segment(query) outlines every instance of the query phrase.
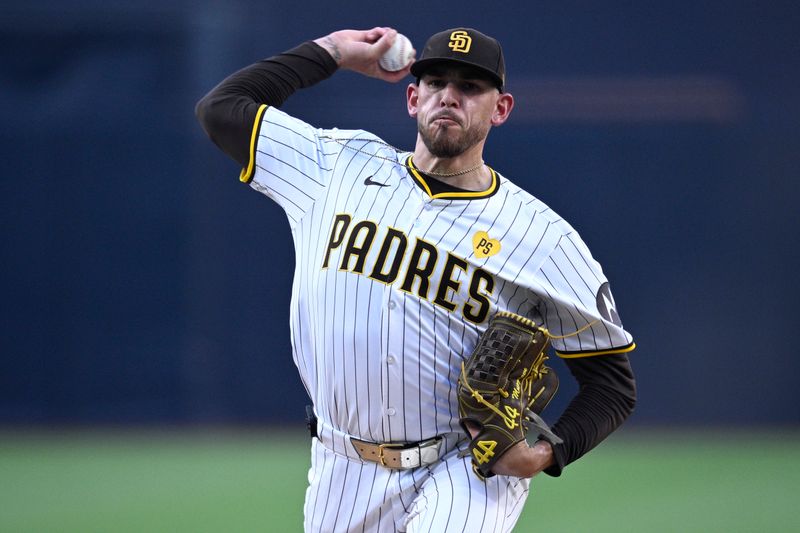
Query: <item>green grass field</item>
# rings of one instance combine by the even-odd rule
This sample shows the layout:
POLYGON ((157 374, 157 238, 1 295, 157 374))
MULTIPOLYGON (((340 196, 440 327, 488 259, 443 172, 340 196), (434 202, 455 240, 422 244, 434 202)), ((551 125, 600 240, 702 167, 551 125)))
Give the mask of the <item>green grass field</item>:
MULTIPOLYGON (((290 532, 302 530, 302 507, 308 464, 308 443, 302 434, 272 434, 268 431, 236 432, 191 430, 146 432, 0 432, 0 532, 290 532)), ((517 531, 582 532, 778 532, 800 531, 800 433, 731 432, 702 435, 698 432, 647 432, 639 430, 619 433, 568 469, 560 479, 537 476, 517 531)))

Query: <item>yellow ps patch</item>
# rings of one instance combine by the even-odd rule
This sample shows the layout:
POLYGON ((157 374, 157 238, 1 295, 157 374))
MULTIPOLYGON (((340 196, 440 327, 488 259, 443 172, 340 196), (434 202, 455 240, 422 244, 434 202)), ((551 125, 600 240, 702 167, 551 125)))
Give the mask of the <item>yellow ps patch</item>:
POLYGON ((475 254, 478 258, 487 258, 499 253, 501 246, 500 242, 498 240, 490 238, 487 232, 483 231, 478 231, 473 237, 472 243, 475 254))

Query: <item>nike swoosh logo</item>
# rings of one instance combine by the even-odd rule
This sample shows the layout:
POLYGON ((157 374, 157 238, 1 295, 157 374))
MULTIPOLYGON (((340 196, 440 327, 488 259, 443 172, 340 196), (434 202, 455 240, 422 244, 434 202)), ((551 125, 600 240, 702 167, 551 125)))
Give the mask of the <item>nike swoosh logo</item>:
POLYGON ((383 187, 388 187, 389 185, 390 184, 381 183, 377 182, 372 179, 373 176, 369 176, 364 180, 364 184, 368 186, 373 185, 383 187))

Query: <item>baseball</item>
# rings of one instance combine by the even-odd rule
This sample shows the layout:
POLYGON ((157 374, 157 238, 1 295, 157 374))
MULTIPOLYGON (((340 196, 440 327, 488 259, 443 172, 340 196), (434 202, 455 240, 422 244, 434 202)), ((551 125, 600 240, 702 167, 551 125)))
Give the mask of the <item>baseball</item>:
POLYGON ((382 68, 387 71, 393 72, 401 70, 409 64, 413 60, 415 55, 413 46, 409 39, 402 34, 398 33, 390 49, 380 58, 379 63, 382 68))

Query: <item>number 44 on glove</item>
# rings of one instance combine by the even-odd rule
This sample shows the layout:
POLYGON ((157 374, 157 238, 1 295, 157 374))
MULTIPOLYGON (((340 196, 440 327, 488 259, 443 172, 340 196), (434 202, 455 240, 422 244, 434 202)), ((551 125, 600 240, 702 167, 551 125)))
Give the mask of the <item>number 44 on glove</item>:
POLYGON ((556 373, 543 363, 548 359, 545 353, 550 341, 548 332, 526 318, 507 312, 501 312, 493 316, 467 362, 462 364, 458 392, 460 423, 469 436, 470 428, 478 432, 462 455, 471 455, 473 468, 478 477, 485 478, 494 475, 491 470, 502 455, 532 432, 554 444, 562 442, 549 428, 540 415, 557 391, 559 382, 556 373))

